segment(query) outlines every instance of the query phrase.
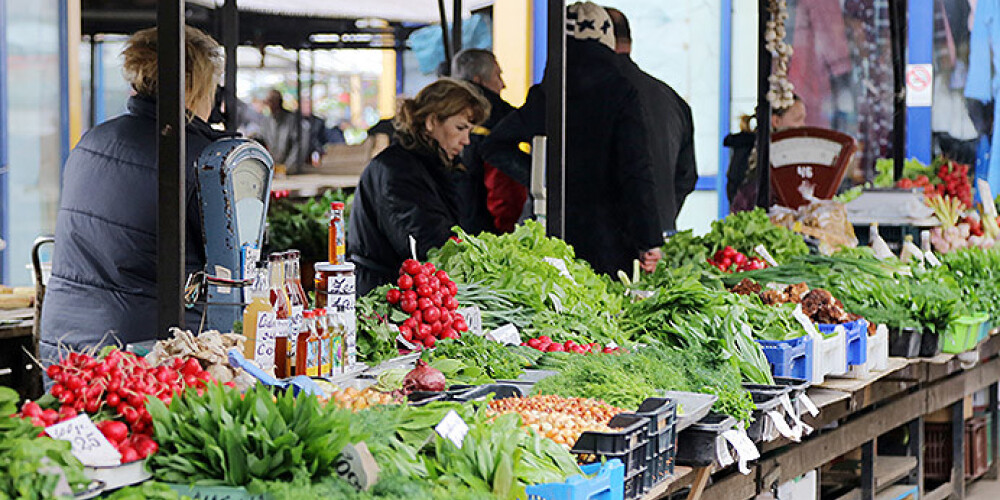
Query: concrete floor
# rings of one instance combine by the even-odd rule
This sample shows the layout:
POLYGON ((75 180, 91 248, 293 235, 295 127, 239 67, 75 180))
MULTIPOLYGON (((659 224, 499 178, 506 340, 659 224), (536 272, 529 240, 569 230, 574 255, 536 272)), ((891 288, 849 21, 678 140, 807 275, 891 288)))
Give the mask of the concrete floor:
POLYGON ((988 480, 982 479, 973 483, 967 492, 966 500, 995 500, 1000 499, 1000 483, 996 480, 988 480))

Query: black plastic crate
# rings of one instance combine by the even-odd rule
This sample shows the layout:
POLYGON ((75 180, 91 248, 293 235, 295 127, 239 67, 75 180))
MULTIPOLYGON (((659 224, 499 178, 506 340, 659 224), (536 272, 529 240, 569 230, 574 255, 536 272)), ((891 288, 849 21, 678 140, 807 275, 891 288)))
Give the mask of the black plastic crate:
POLYGON ((909 327, 903 328, 894 328, 889 331, 889 355, 895 357, 914 358, 919 357, 922 338, 922 336, 916 328, 909 327))
POLYGON ((678 434, 676 460, 677 464, 696 466, 707 466, 715 463, 716 453, 716 439, 725 431, 733 428, 736 423, 736 419, 730 416, 716 413, 711 413, 704 418, 678 434))
POLYGON ((611 419, 609 426, 618 432, 606 433, 590 431, 582 433, 570 451, 583 463, 590 463, 618 458, 625 465, 625 482, 626 498, 635 498, 645 492, 643 479, 648 465, 647 450, 648 442, 647 431, 648 419, 630 414, 619 414, 611 419))
POLYGON ((669 398, 656 397, 646 399, 634 414, 648 419, 647 434, 649 441, 647 448, 647 468, 644 478, 644 488, 647 490, 665 479, 673 473, 674 458, 676 453, 676 402, 669 398))
POLYGON ((767 412, 774 410, 782 414, 785 414, 781 408, 781 396, 789 394, 791 388, 787 387, 764 385, 754 385, 748 384, 744 386, 750 394, 757 409, 752 414, 752 420, 747 429, 747 435, 753 442, 758 443, 763 439, 767 416, 767 412))
POLYGON ((479 386, 470 386, 464 391, 458 392, 453 394, 450 399, 454 401, 465 402, 482 399, 492 394, 495 399, 500 399, 514 397, 525 397, 525 392, 521 386, 509 384, 487 384, 479 386))
POLYGON ((934 357, 942 352, 942 336, 934 332, 924 331, 921 335, 920 349, 919 354, 920 357, 934 357))

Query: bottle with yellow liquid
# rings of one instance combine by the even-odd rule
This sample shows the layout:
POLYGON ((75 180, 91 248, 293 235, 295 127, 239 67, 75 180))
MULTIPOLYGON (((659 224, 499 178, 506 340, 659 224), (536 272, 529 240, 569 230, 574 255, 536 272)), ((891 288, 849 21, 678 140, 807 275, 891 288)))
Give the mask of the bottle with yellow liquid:
POLYGON ((277 316, 270 302, 268 269, 266 262, 258 262, 255 270, 254 281, 250 291, 250 303, 245 307, 243 315, 243 333, 246 338, 244 345, 244 357, 249 360, 253 360, 258 366, 266 371, 274 370, 275 346, 276 338, 278 334, 277 316))

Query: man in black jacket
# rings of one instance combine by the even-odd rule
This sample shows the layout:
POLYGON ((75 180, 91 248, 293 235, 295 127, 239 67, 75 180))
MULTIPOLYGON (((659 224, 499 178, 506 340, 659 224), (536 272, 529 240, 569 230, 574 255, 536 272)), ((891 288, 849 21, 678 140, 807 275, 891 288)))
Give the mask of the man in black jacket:
POLYGON ((495 126, 514 109, 510 104, 503 100, 499 94, 506 87, 502 78, 502 71, 493 52, 481 49, 465 49, 456 54, 452 67, 452 77, 472 83, 491 104, 490 114, 482 125, 474 129, 470 135, 470 145, 465 148, 461 156, 461 161, 466 171, 455 172, 455 183, 456 193, 460 202, 460 225, 467 232, 475 234, 486 231, 495 233, 499 232, 487 204, 486 167, 482 155, 482 142, 495 126))
MULTIPOLYGON (((574 246, 577 256, 589 262, 596 271, 612 275, 619 270, 630 271, 634 259, 641 259, 644 269, 651 271, 661 257, 659 249, 663 242, 653 190, 653 180, 638 93, 622 74, 613 51, 614 37, 610 19, 604 9, 590 2, 571 5, 567 11, 568 27, 571 37, 566 40, 565 217, 565 240, 574 246)), ((530 159, 518 150, 518 143, 529 142, 533 136, 545 134, 545 81, 530 89, 524 106, 507 116, 489 135, 483 146, 485 160, 527 187, 530 175, 530 159)))
POLYGON ((661 228, 664 233, 676 231, 676 219, 687 196, 694 190, 697 179, 692 114, 690 107, 671 87, 640 69, 630 56, 632 42, 629 21, 622 12, 613 8, 606 8, 614 26, 616 47, 622 70, 626 79, 636 87, 642 107, 642 118, 646 130, 655 186, 655 192, 661 228))

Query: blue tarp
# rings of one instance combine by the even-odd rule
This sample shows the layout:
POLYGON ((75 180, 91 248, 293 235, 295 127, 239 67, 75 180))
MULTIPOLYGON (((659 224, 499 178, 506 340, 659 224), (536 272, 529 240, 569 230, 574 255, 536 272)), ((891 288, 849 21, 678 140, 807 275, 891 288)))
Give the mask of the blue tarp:
MULTIPOLYGON (((425 74, 431 74, 435 72, 439 64, 445 60, 445 55, 440 24, 436 24, 423 27, 413 32, 408 39, 408 45, 413 52, 417 59, 420 71, 425 74)), ((492 49, 492 21, 488 15, 476 14, 462 20, 462 48, 469 48, 492 49)))

